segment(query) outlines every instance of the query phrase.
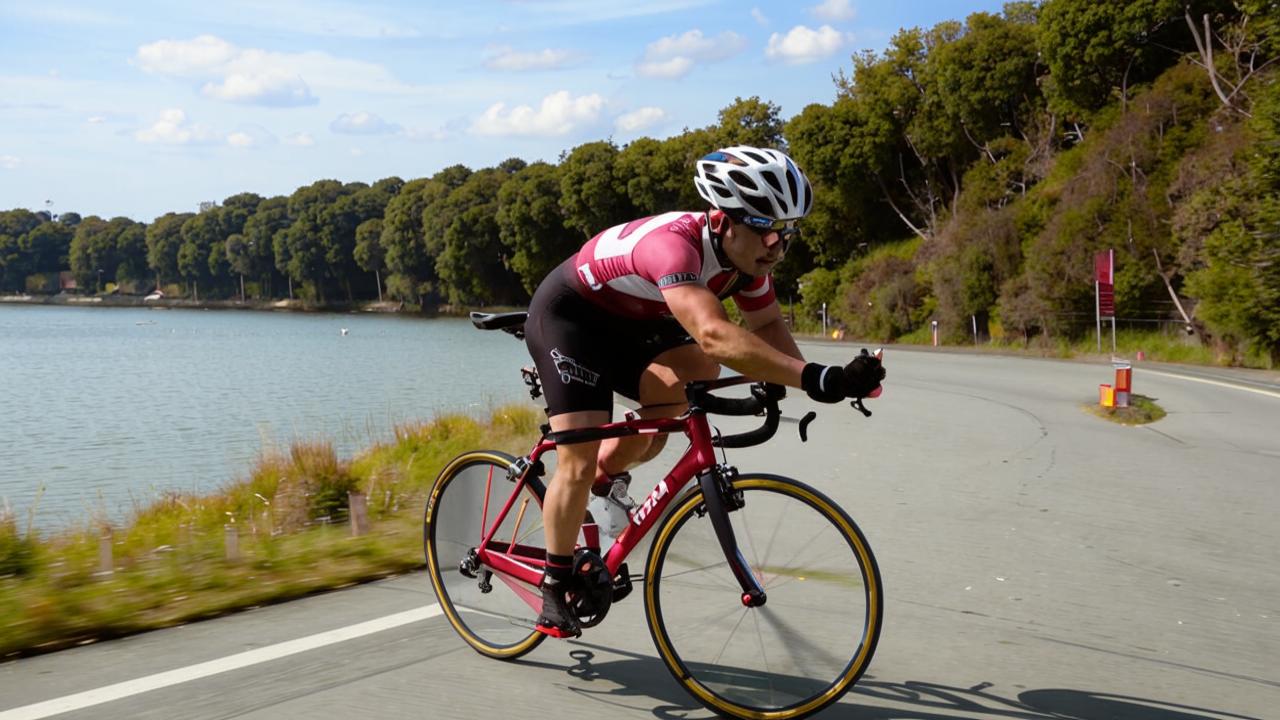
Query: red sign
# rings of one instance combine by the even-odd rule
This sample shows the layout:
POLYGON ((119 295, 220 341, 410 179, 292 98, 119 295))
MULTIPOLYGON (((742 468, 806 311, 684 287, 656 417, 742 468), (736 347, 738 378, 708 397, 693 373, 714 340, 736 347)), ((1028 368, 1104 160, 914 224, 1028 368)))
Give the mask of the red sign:
POLYGON ((1099 315, 1102 317, 1115 317, 1115 310, 1114 287, 1111 283, 1098 282, 1098 301, 1099 315))
POLYGON ((1114 250, 1109 250, 1095 254, 1095 282, 1111 285, 1114 283, 1114 250))

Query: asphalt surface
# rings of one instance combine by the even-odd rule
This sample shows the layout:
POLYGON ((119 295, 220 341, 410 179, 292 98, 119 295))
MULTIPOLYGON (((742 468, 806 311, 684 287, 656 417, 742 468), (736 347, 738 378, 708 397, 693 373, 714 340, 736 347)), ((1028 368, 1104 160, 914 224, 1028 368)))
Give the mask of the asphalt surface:
MULTIPOLYGON (((819 406, 794 393, 783 409, 793 417, 819 410, 806 445, 789 423, 769 446, 733 452, 728 459, 740 468, 793 475, 831 494, 856 519, 877 553, 886 593, 886 617, 880 646, 868 674, 850 694, 819 717, 866 720, 979 718, 1165 720, 1280 717, 1280 389, 1273 374, 1240 375, 1139 364, 1134 371, 1134 391, 1157 399, 1170 415, 1154 425, 1131 429, 1102 421, 1081 409, 1111 377, 1110 365, 963 354, 889 351, 887 389, 868 420, 844 406, 819 406)), ((76 718, 710 718, 671 678, 654 653, 638 592, 613 609, 606 622, 577 641, 550 641, 513 664, 488 660, 468 649, 432 608, 436 598, 420 573, 219 619, 0 665, 0 720, 47 717, 76 718)), ((637 497, 682 447, 669 447, 658 461, 636 473, 637 497)), ((850 346, 807 345, 805 353, 818 361, 839 362, 850 346)), ((744 426, 737 420, 718 423, 727 430, 744 426)))

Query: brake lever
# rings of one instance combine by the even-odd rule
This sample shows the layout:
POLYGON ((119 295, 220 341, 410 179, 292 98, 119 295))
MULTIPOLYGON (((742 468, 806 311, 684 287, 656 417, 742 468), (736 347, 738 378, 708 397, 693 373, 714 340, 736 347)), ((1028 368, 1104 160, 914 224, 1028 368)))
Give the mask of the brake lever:
POLYGON ((810 411, 799 421, 799 435, 802 441, 803 442, 807 442, 807 427, 817 416, 816 412, 810 411))
POLYGON ((863 405, 863 398, 858 398, 851 401, 851 407, 852 407, 858 410, 866 417, 872 417, 872 412, 863 405))

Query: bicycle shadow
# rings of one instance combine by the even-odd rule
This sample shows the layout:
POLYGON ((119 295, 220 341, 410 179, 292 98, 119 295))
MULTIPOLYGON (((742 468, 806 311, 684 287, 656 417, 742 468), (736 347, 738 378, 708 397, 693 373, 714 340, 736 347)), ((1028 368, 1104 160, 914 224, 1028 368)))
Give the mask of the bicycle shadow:
MULTIPOLYGON (((889 682, 868 674, 838 703, 815 716, 829 720, 969 720, 974 716, 1020 720, 1263 720, 1254 717, 1152 699, 1083 690, 1056 688, 1024 690, 1009 698, 991 691, 995 686, 987 681, 971 687, 957 687, 923 681, 889 682)), ((647 710, 660 720, 699 720, 717 717, 694 701, 671 677, 665 666, 656 658, 578 642, 568 657, 577 663, 568 667, 552 663, 520 661, 541 667, 561 669, 580 683, 567 689, 606 705, 635 710, 647 710), (595 662, 596 653, 590 647, 625 659, 595 662), (596 689, 579 684, 603 680, 614 687, 596 689)), ((727 669, 740 677, 757 675, 762 685, 782 681, 803 686, 807 680, 727 669)))

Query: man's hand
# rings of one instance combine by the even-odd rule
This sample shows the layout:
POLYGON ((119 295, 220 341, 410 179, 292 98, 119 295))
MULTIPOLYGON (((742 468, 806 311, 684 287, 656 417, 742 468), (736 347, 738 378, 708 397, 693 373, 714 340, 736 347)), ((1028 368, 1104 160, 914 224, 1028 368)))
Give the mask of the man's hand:
POLYGON ((802 371, 801 385, 811 399, 826 403, 836 403, 848 398, 876 397, 879 393, 880 385, 886 374, 877 355, 873 355, 865 350, 845 366, 825 366, 815 363, 808 363, 802 371))
POLYGON ((801 376, 801 385, 811 399, 826 403, 836 403, 845 399, 845 373, 844 368, 837 366, 826 366, 811 362, 804 366, 801 376))
POLYGON ((878 396, 882 380, 887 376, 880 359, 879 352, 873 355, 864 348, 844 369, 845 383, 845 390, 848 396, 855 399, 878 396))

